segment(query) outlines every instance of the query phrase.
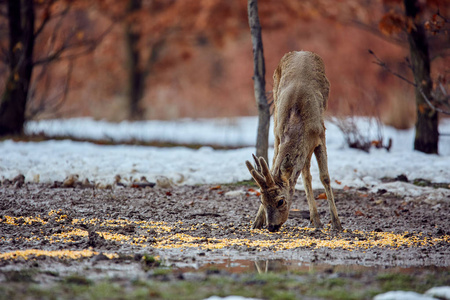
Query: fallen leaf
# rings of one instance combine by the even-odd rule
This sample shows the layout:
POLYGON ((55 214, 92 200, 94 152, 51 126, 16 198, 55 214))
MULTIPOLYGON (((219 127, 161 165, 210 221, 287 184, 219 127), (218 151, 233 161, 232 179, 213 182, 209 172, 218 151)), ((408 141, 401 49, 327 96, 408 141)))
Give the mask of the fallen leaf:
POLYGON ((350 187, 346 185, 345 185, 343 189, 345 191, 351 190, 350 189, 350 187))
POLYGON ((359 196, 362 197, 368 197, 368 194, 364 194, 360 193, 359 196))
POLYGON ((221 188, 221 185, 216 185, 218 186, 214 186, 209 189, 211 190, 217 190, 221 188))
POLYGON ((167 197, 168 196, 172 196, 172 194, 169 190, 168 192, 166 192, 167 197))
POLYGON ((327 197, 325 193, 323 193, 319 194, 316 198, 317 199, 323 199, 323 200, 327 199, 327 197))
POLYGON ((342 182, 337 180, 334 181, 339 185, 341 185, 342 182))
POLYGON ((260 196, 262 194, 260 192, 252 188, 249 188, 248 191, 249 192, 256 195, 256 196, 260 196))
POLYGON ((371 142, 372 146, 374 146, 376 148, 381 148, 382 146, 382 141, 378 140, 374 140, 372 141, 371 142))
POLYGON ((356 212, 355 210, 355 215, 358 216, 365 216, 365 214, 359 210, 357 210, 356 212))

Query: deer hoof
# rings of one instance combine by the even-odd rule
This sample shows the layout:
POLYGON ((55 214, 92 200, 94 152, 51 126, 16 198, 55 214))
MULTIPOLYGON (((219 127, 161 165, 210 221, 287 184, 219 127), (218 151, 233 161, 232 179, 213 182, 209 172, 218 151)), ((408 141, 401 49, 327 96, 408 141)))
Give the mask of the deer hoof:
POLYGON ((332 226, 332 230, 335 231, 343 231, 343 228, 341 224, 339 223, 333 223, 332 226))
POLYGON ((311 222, 316 229, 320 229, 323 228, 323 225, 320 220, 315 220, 317 221, 313 221, 311 222))

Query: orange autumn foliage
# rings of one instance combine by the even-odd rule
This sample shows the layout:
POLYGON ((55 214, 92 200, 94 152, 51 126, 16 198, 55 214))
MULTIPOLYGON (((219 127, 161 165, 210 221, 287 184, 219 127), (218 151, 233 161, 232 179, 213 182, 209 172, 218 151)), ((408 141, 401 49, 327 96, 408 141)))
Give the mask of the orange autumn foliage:
MULTIPOLYGON (((247 19, 246 1, 194 0, 172 1, 162 0, 142 1, 142 9, 132 14, 125 14, 128 0, 82 0, 76 1, 60 0, 47 7, 48 0, 38 1, 36 25, 70 6, 70 14, 60 23, 52 20, 36 42, 35 57, 39 59, 51 52, 50 40, 55 39, 55 46, 60 45, 68 34, 74 34, 74 42, 80 42, 97 36, 112 24, 113 28, 92 53, 78 58, 74 63, 67 99, 55 114, 44 114, 39 117, 66 117, 89 116, 116 121, 126 118, 127 63, 124 36, 124 24, 130 24, 142 37, 138 44, 142 70, 146 69, 155 46, 162 42, 162 49, 155 63, 148 68, 142 102, 146 110, 145 119, 168 119, 188 117, 227 117, 241 115, 253 115, 257 112, 253 94, 252 71, 252 50, 247 19)), ((358 107, 356 114, 373 114, 390 110, 392 102, 397 101, 399 97, 411 98, 413 94, 404 83, 394 78, 372 63, 372 58, 366 53, 369 47, 381 57, 386 57, 389 63, 401 61, 406 55, 406 50, 354 26, 354 21, 365 23, 375 28, 379 25, 382 32, 395 36, 405 23, 397 14, 395 9, 402 1, 390 0, 362 2, 355 0, 338 1, 320 0, 263 0, 259 5, 267 72, 266 76, 267 90, 272 88, 272 71, 283 54, 292 50, 310 50, 318 53, 325 61, 327 74, 332 86, 328 110, 333 114, 351 113, 351 107, 358 107), (384 15, 386 8, 390 15, 384 15)), ((47 101, 61 96, 69 66, 65 59, 47 67, 48 80, 37 81, 33 98, 47 101)), ((444 0, 425 1, 429 14, 438 5, 444 15, 449 9, 444 0)), ((442 23, 431 14, 428 19, 430 30, 442 23)), ((4 66, 0 66, 0 93, 7 75, 4 66)), ((436 60, 438 66, 448 65, 448 58, 436 60)), ((40 68, 34 72, 35 80, 39 78, 40 68)), ((39 107, 39 103, 31 101, 29 106, 39 107)), ((6 45, 6 40, 0 40, 0 45, 6 45)), ((0 23, 5 24, 4 17, 0 23)))

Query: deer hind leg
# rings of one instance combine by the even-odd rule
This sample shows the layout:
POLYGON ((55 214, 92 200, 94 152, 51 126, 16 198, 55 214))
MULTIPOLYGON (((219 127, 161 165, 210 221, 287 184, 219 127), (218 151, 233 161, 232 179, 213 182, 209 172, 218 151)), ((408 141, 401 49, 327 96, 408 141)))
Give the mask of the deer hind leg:
POLYGON ((325 139, 323 139, 320 145, 316 147, 314 151, 318 164, 320 176, 321 181, 325 189, 325 191, 329 205, 332 225, 333 229, 338 231, 342 231, 343 229, 340 222, 335 204, 334 197, 330 184, 330 178, 328 170, 327 159, 327 155, 325 143, 325 139))
POLYGON ((253 224, 252 227, 252 229, 262 229, 266 222, 266 215, 265 210, 263 205, 261 204, 259 208, 253 224))
POLYGON ((316 202, 314 198, 311 181, 312 179, 310 172, 311 159, 312 153, 311 154, 311 155, 307 158, 301 173, 306 195, 310 213, 310 220, 313 226, 317 228, 321 228, 322 226, 317 209, 316 202))

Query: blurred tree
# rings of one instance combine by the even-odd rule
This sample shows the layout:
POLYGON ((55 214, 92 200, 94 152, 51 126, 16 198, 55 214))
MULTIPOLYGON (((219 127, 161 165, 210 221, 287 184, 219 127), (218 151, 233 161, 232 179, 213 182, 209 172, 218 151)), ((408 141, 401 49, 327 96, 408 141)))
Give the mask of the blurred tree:
MULTIPOLYGON (((440 75, 434 82, 431 73, 431 50, 434 57, 446 56, 445 51, 450 48, 448 36, 448 18, 440 14, 449 12, 448 0, 419 1, 415 0, 383 0, 384 13, 381 17, 377 16, 378 31, 372 27, 367 25, 371 20, 371 16, 359 24, 373 33, 382 35, 389 41, 409 48, 409 57, 406 61, 408 66, 412 70, 413 81, 409 80, 406 74, 402 75, 392 70, 371 51, 377 61, 375 62, 387 70, 415 87, 415 94, 417 117, 415 127, 416 131, 414 143, 414 149, 425 153, 438 153, 439 134, 438 129, 438 112, 446 113, 446 111, 438 108, 439 104, 450 107, 448 97, 440 97, 441 89, 446 94, 444 86, 446 81, 445 75, 440 75), (426 20, 432 14, 432 20, 426 20)), ((448 69, 443 72, 448 72, 448 69)))
POLYGON ((172 68, 182 61, 189 60, 191 56, 190 52, 192 48, 200 46, 211 45, 221 47, 226 39, 235 32, 240 25, 241 17, 238 10, 243 6, 238 2, 212 0, 178 1, 156 0, 149 1, 137 0, 97 0, 98 6, 101 12, 116 22, 123 24, 127 79, 127 106, 129 111, 128 118, 133 119, 142 119, 151 108, 142 106, 142 101, 145 95, 151 89, 149 79, 154 74, 156 69, 163 67, 172 68), (170 59, 166 59, 170 55, 170 59))
MULTIPOLYGON (((73 23, 69 25, 62 20, 81 19, 82 14, 75 14, 73 18, 68 18, 71 8, 78 7, 80 12, 86 9, 89 1, 78 1, 76 5, 70 1, 60 0, 8 0, 6 8, 7 12, 7 26, 9 35, 1 41, 2 51, 5 55, 4 60, 8 67, 8 75, 0 104, 0 135, 22 134, 26 115, 27 106, 33 99, 33 80, 38 80, 45 77, 49 64, 63 60, 68 62, 67 77, 69 78, 72 71, 73 60, 88 53, 92 52, 107 33, 111 27, 95 38, 91 38, 86 30, 88 28, 86 18, 84 18, 84 24, 73 23), (33 79, 33 71, 36 67, 41 68, 40 75, 33 79), (39 47, 39 51, 35 51, 35 46, 39 43, 47 46, 39 47), (7 49, 3 48, 6 43, 8 45, 7 49)), ((44 107, 42 100, 39 106, 31 111, 32 116, 44 107)), ((69 80, 67 80, 61 96, 64 98, 67 93, 69 80)), ((6 9, 3 5, 0 9, 6 9)))
MULTIPOLYGON (((385 2, 391 9, 384 15, 379 24, 380 30, 386 34, 391 35, 405 33, 409 49, 409 56, 408 63, 413 75, 414 82, 410 82, 415 88, 415 93, 417 117, 415 127, 416 131, 414 143, 414 149, 426 153, 434 154, 438 152, 439 133, 438 130, 438 111, 446 112, 436 108, 441 100, 433 89, 433 81, 431 74, 430 41, 433 43, 433 49, 436 56, 436 52, 443 51, 450 46, 448 42, 448 31, 443 28, 449 21, 440 14, 440 7, 446 12, 446 1, 428 1, 424 3, 417 0, 405 0, 401 3, 391 0, 385 2), (426 20, 426 16, 430 11, 434 11, 431 23, 426 20), (436 17, 439 13, 442 19, 442 23, 438 24, 436 17), (441 32, 444 39, 435 36, 441 32), (403 13, 399 7, 403 3, 403 13)), ((442 82, 445 82, 445 74, 444 77, 438 78, 435 83, 436 89, 443 88, 442 82)), ((448 99, 445 105, 449 106, 448 99)))
POLYGON ((31 78, 33 66, 33 51, 35 40, 34 24, 35 18, 34 4, 33 0, 8 0, 7 5, 8 14, 7 14, 9 29, 9 46, 6 55, 8 63, 9 75, 6 82, 6 86, 0 102, 0 135, 17 134, 22 134, 23 126, 25 119, 25 110, 31 78))
POLYGON ((144 95, 146 77, 151 71, 153 65, 157 59, 159 47, 158 46, 164 44, 157 41, 150 43, 145 43, 154 38, 154 36, 148 38, 143 22, 150 20, 150 24, 154 22, 157 17, 152 15, 152 6, 143 7, 143 0, 112 1, 104 1, 100 0, 102 10, 116 20, 123 24, 124 30, 124 37, 126 60, 127 85, 126 90, 129 111, 128 118, 134 120, 142 120, 145 114, 145 107, 141 106, 141 101, 144 95), (146 57, 147 47, 150 48, 152 53, 146 57), (124 9, 117 9, 122 7, 124 9))
MULTIPOLYGON (((144 86, 144 71, 139 66, 139 52, 138 45, 140 38, 139 31, 135 29, 136 26, 131 22, 125 22, 125 36, 126 50, 128 61, 127 72, 128 70, 128 93, 130 112, 130 118, 140 120, 143 116, 143 109, 138 105, 143 95, 144 86)), ((131 15, 142 8, 142 0, 128 0, 126 12, 131 15)))
POLYGON ((147 43, 149 50, 145 63, 145 58, 142 52, 141 45, 145 35, 150 33, 143 31, 140 21, 143 22, 145 17, 155 18, 153 7, 147 7, 147 11, 142 12, 142 0, 128 0, 126 11, 125 24, 125 38, 127 61, 128 83, 127 92, 129 104, 129 118, 133 120, 139 120, 143 119, 145 112, 145 108, 141 105, 141 101, 144 95, 145 85, 145 81, 158 59, 160 52, 163 48, 165 38, 165 34, 154 35, 151 42, 147 43), (140 13, 140 17, 135 17, 140 13), (151 14, 148 17, 146 13, 151 14))
POLYGON ((439 138, 438 127, 438 112, 427 104, 425 98, 431 99, 432 85, 432 80, 430 74, 430 63, 429 48, 424 26, 421 20, 419 2, 416 0, 404 0, 405 14, 407 18, 409 27, 407 36, 410 49, 410 54, 411 66, 416 86, 415 88, 417 111, 416 131, 414 143, 414 149, 426 153, 438 153, 438 142, 439 138))
POLYGON ((254 67, 254 74, 253 78, 254 82, 254 92, 257 105, 259 118, 258 119, 258 125, 256 147, 256 156, 264 158, 267 163, 268 161, 268 139, 270 120, 270 106, 267 101, 265 87, 265 66, 262 40, 261 33, 261 27, 258 14, 258 4, 257 0, 248 0, 248 17, 253 47, 254 67))

